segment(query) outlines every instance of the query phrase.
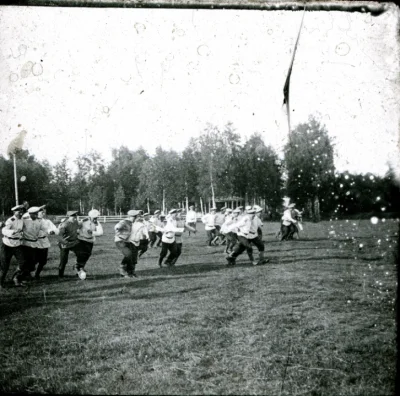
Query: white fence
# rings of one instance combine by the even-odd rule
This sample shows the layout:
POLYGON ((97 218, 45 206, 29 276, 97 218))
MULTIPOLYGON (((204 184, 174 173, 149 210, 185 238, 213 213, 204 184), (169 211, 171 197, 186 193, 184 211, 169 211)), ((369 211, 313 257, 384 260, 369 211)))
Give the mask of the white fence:
MULTIPOLYGON (((98 216, 98 220, 102 223, 116 223, 123 219, 127 219, 127 215, 118 215, 114 216, 98 216)), ((58 223, 62 221, 61 220, 66 218, 68 216, 62 216, 56 215, 58 216, 54 216, 54 221, 58 223)), ((197 213, 197 221, 201 221, 202 214, 198 213, 197 213)), ((87 216, 78 216, 78 219, 81 220, 85 218, 87 218, 87 216)), ((185 217, 183 214, 182 218, 185 219, 185 217)))

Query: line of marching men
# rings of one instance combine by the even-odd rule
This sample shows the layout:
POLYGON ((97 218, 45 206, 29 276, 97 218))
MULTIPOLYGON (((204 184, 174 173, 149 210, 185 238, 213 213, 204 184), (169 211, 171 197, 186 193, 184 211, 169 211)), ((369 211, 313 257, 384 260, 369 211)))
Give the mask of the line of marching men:
POLYGON ((244 207, 240 206, 233 210, 229 208, 224 207, 219 211, 215 208, 211 208, 209 213, 202 217, 202 221, 205 225, 205 229, 207 233, 209 247, 218 244, 226 244, 227 261, 227 266, 231 266, 235 265, 237 257, 246 251, 252 264, 257 265, 267 263, 269 260, 264 257, 265 247, 262 238, 262 224, 261 215, 263 210, 259 205, 244 207), (254 258, 253 245, 257 248, 259 253, 259 258, 257 262, 254 258))
POLYGON ((163 216, 159 210, 156 210, 151 218, 149 214, 139 210, 132 210, 128 211, 128 218, 121 221, 115 226, 115 244, 122 254, 123 258, 120 267, 120 275, 126 278, 136 277, 135 268, 139 257, 147 251, 148 247, 161 246, 161 251, 158 260, 158 264, 161 269, 164 259, 166 258, 164 264, 170 267, 175 265, 182 252, 182 236, 185 230, 196 233, 195 223, 191 223, 191 212, 183 219, 181 209, 171 209, 167 216, 163 216), (156 243, 158 237, 157 246, 156 243))
MULTIPOLYGON (((24 286, 27 281, 40 278, 40 274, 47 261, 48 249, 51 245, 47 235, 59 235, 60 260, 58 274, 62 279, 71 250, 76 256, 75 272, 81 280, 86 279, 86 264, 91 256, 96 237, 103 235, 103 229, 98 220, 99 212, 93 208, 83 220, 78 220, 78 211, 70 211, 58 227, 46 218, 45 206, 34 206, 27 209, 21 204, 12 208, 13 216, 7 220, 5 225, 2 229, 3 239, 0 255, 1 262, 0 283, 3 287, 9 269, 11 258, 15 257, 18 264, 12 278, 16 286, 24 286)), ((123 256, 119 271, 121 276, 127 278, 136 277, 135 269, 139 257, 145 253, 149 247, 161 247, 158 263, 160 268, 163 264, 173 267, 182 253, 182 236, 185 231, 196 233, 197 214, 191 205, 183 220, 181 209, 173 209, 164 217, 158 209, 153 216, 140 210, 129 210, 126 219, 120 221, 115 227, 115 245, 123 256)), ((244 210, 241 206, 233 210, 225 207, 218 211, 214 208, 202 218, 208 238, 208 246, 219 244, 226 244, 227 266, 233 266, 238 256, 246 251, 253 265, 269 262, 264 256, 264 243, 262 239, 262 223, 261 218, 262 208, 258 206, 248 206, 244 210), (253 245, 259 250, 259 261, 254 260, 253 245)))
MULTIPOLYGON (((60 261, 57 275, 62 279, 67 264, 70 252, 74 253, 76 257, 74 268, 77 275, 82 280, 86 279, 87 274, 85 268, 86 264, 91 256, 96 237, 103 235, 102 225, 98 221, 99 212, 93 208, 86 218, 78 220, 78 211, 68 211, 66 217, 58 227, 46 218, 46 212, 45 205, 40 207, 34 206, 27 209, 22 205, 18 205, 12 208, 13 216, 8 219, 2 229, 3 238, 0 254, 0 286, 4 287, 12 256, 17 260, 17 268, 12 277, 15 286, 25 286, 28 281, 40 279, 40 274, 47 262, 49 243, 48 235, 59 235, 60 261)), ((158 209, 151 218, 149 214, 139 210, 129 210, 126 219, 120 221, 115 227, 115 244, 123 256, 120 266, 120 275, 126 278, 136 277, 135 268, 139 257, 145 253, 149 247, 161 247, 158 264, 161 268, 165 257, 167 258, 164 264, 168 266, 174 266, 182 252, 182 235, 185 230, 196 233, 196 215, 191 206, 185 221, 181 215, 181 209, 173 209, 164 217, 158 209)))

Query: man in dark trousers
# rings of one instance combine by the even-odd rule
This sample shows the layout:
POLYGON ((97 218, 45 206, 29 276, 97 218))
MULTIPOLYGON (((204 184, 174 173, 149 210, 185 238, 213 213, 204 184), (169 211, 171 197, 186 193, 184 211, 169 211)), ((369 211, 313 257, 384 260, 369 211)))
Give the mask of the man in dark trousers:
POLYGON ((25 262, 24 269, 16 272, 13 277, 16 285, 23 280, 29 280, 33 279, 31 274, 35 269, 36 262, 40 253, 39 244, 39 237, 45 233, 46 233, 46 228, 40 219, 37 218, 42 207, 32 206, 24 216, 23 214, 23 233, 22 248, 24 255, 24 260, 25 262))
POLYGON ((169 254, 165 262, 166 266, 171 266, 176 257, 178 253, 178 249, 176 241, 175 233, 183 233, 185 227, 178 228, 176 218, 178 209, 171 209, 166 219, 166 223, 163 229, 162 242, 162 246, 159 258, 158 264, 161 269, 163 260, 167 255, 169 250, 169 254))
POLYGON ((77 256, 77 262, 75 267, 78 277, 82 280, 86 279, 87 273, 86 275, 85 266, 91 256, 93 247, 97 236, 103 235, 103 230, 101 225, 98 221, 98 216, 100 215, 99 210, 93 209, 88 213, 88 216, 82 220, 78 235, 78 244, 75 251, 77 256))
POLYGON ((78 259, 77 247, 79 243, 78 236, 78 230, 82 227, 82 223, 78 221, 78 211, 68 211, 66 220, 60 224, 59 229, 59 234, 60 238, 59 242, 60 252, 59 277, 62 278, 64 275, 65 267, 68 262, 69 252, 73 251, 78 259))
MULTIPOLYGON (((21 244, 23 225, 23 220, 21 219, 23 212, 23 205, 17 205, 11 209, 13 216, 8 219, 2 229, 2 244, 0 254, 1 271, 0 272, 0 288, 4 287, 5 281, 9 268, 12 257, 14 256, 17 261, 18 268, 23 269, 24 267, 24 258, 21 244)), ((22 286, 21 281, 15 286, 22 286)))
MULTIPOLYGON (((185 230, 183 231, 187 230, 190 232, 196 233, 196 229, 188 225, 182 217, 183 214, 181 209, 177 210, 176 220, 176 224, 177 228, 182 228, 185 230)), ((175 240, 177 248, 176 250, 176 254, 173 260, 171 260, 171 266, 175 265, 178 259, 182 253, 182 238, 183 232, 175 232, 175 240)))

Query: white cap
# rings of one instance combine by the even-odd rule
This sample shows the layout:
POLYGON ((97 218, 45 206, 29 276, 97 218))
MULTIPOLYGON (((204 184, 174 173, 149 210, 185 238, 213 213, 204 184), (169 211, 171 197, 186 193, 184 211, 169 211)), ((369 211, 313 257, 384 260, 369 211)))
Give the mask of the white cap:
POLYGON ((42 208, 35 206, 33 206, 28 209, 28 213, 31 214, 38 213, 41 209, 42 208))
POLYGON ((93 208, 90 212, 89 210, 88 216, 91 218, 97 218, 100 214, 98 210, 94 209, 93 208))
POLYGON ((129 210, 127 213, 128 216, 132 216, 134 217, 139 215, 140 213, 140 211, 138 210, 129 210))

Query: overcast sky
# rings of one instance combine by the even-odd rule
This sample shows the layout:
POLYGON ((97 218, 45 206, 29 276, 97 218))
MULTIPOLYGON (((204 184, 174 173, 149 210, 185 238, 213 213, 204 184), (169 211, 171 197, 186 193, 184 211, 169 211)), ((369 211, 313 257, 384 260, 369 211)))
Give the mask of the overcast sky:
MULTIPOLYGON (((127 146, 132 149, 142 146, 152 155, 158 144, 167 149, 184 150, 191 136, 197 136, 209 122, 222 127, 230 120, 244 140, 255 132, 260 132, 266 143, 271 145, 279 152, 287 141, 288 129, 282 91, 303 12, 273 11, 121 9, 33 7, 0 7, 0 129, 1 154, 5 155, 9 141, 23 129, 28 132, 24 147, 40 159, 46 159, 53 165, 65 155, 71 158, 93 149, 101 152, 108 161, 111 157, 111 147, 127 146)), ((306 121, 309 115, 319 116, 336 143, 336 166, 340 171, 385 173, 389 159, 393 164, 399 156, 399 43, 396 37, 398 10, 394 7, 377 18, 365 13, 325 12, 306 12, 291 81, 292 126, 306 121)))

